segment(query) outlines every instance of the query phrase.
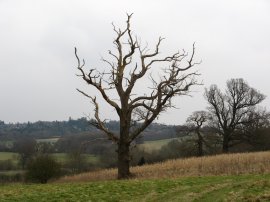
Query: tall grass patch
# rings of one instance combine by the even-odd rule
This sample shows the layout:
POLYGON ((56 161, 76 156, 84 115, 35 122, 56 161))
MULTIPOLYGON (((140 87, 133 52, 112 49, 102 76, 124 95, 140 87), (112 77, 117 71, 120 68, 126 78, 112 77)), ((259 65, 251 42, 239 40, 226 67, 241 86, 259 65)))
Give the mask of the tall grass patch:
MULTIPOLYGON (((159 163, 133 167, 131 169, 135 179, 165 179, 172 178, 170 179, 179 178, 185 176, 205 176, 228 175, 255 174, 261 174, 270 173, 270 152, 256 152, 254 153, 221 154, 220 155, 204 157, 195 157, 183 159, 170 160, 163 162, 159 163)), ((73 176, 67 176, 60 179, 59 182, 74 182, 85 181, 108 180, 112 180, 117 178, 117 169, 107 169, 103 170, 78 174, 73 176)))

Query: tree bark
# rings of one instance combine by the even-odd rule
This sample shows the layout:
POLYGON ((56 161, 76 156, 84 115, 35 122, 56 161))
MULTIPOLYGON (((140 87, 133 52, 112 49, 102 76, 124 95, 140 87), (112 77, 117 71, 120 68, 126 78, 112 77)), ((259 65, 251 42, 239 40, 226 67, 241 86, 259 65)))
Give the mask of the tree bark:
POLYGON ((130 112, 129 114, 126 105, 127 107, 127 99, 122 101, 122 108, 120 116, 120 138, 118 144, 118 179, 126 179, 130 177, 130 146, 129 137, 131 117, 130 112))
POLYGON ((130 151, 129 147, 130 145, 124 142, 120 141, 118 147, 118 179, 126 179, 130 177, 130 151))
POLYGON ((196 133, 198 134, 198 156, 203 156, 204 155, 203 152, 203 138, 200 133, 196 133))
POLYGON ((223 149, 222 147, 223 151, 222 149, 223 153, 228 153, 229 151, 229 134, 227 133, 226 132, 223 136, 223 149))

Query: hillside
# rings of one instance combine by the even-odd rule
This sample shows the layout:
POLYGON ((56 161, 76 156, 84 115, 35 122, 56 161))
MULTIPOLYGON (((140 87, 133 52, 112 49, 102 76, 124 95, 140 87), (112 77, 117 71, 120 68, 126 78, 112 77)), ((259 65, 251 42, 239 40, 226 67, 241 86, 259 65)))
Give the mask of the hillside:
POLYGON ((0 201, 65 201, 135 201, 137 202, 150 201, 154 202, 171 201, 179 202, 184 201, 204 201, 208 202, 219 201, 270 201, 270 152, 220 155, 200 158, 191 158, 180 160, 173 160, 162 163, 131 168, 134 175, 134 179, 121 181, 115 180, 117 170, 113 169, 81 174, 71 177, 66 177, 49 184, 5 184, 0 185, 1 190, 0 195, 0 201))
MULTIPOLYGON (((170 160, 160 163, 141 166, 132 167, 131 170, 134 176, 134 179, 173 179, 180 178, 184 176, 191 176, 195 177, 200 176, 208 176, 231 175, 254 174, 266 174, 270 173, 270 151, 266 152, 243 153, 229 154, 223 154, 214 156, 204 157, 197 157, 182 159, 170 160)), ((78 175, 72 176, 68 176, 60 179, 56 182, 83 182, 87 181, 108 180, 112 180, 116 179, 117 173, 117 169, 109 169, 93 172, 83 173, 78 175)))
POLYGON ((145 202, 164 202, 162 201, 178 202, 201 201, 199 202, 228 201, 232 202, 241 201, 270 201, 270 174, 267 175, 255 175, 233 176, 194 177, 187 177, 179 179, 161 180, 134 180, 112 181, 98 182, 53 184, 37 185, 32 184, 28 185, 15 184, 7 185, 0 185, 1 190, 0 195, 0 201, 10 202, 23 201, 44 201, 48 202, 52 201, 63 202, 106 201, 113 202, 124 201, 145 202))

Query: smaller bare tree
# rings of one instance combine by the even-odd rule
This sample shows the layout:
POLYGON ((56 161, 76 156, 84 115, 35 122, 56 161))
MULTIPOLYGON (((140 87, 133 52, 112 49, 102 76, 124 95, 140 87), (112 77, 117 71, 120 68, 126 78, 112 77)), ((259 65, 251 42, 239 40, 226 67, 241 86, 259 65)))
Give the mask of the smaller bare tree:
POLYGON ((187 119, 187 129, 189 133, 191 133, 195 132, 197 136, 197 155, 199 156, 203 156, 204 154, 203 149, 203 145, 205 141, 203 135, 202 128, 207 122, 209 118, 209 113, 205 111, 194 111, 187 119))
POLYGON ((205 90, 205 97, 209 104, 209 110, 212 115, 212 120, 214 125, 218 132, 223 138, 223 152, 228 152, 230 147, 239 142, 237 139, 239 139, 237 136, 244 124, 250 124, 254 121, 255 116, 250 116, 254 111, 254 107, 261 103, 265 98, 265 96, 255 89, 249 86, 244 80, 240 78, 241 79, 231 79, 227 81, 227 85, 226 92, 222 93, 219 88, 215 85, 211 85, 210 88, 205 90))
POLYGON ((18 154, 19 158, 19 162, 22 167, 22 169, 25 169, 27 164, 36 153, 36 149, 37 143, 35 139, 26 137, 23 137, 19 139, 14 143, 14 148, 18 154))

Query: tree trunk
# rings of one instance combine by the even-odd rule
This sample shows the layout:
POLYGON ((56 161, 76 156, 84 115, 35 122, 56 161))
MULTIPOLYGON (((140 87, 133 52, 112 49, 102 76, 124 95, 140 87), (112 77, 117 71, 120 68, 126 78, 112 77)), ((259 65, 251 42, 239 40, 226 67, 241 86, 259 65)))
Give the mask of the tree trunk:
POLYGON ((131 117, 131 113, 128 113, 127 106, 128 100, 127 98, 122 100, 122 108, 120 118, 120 138, 118 144, 118 179, 126 179, 130 177, 130 151, 129 134, 131 117))
POLYGON ((198 135, 198 156, 203 156, 203 138, 199 132, 198 135))
POLYGON ((118 149, 118 179, 126 179, 130 177, 130 155, 129 144, 121 142, 119 142, 118 149))
POLYGON ((224 153, 228 153, 229 151, 229 134, 227 133, 226 132, 223 136, 223 148, 222 152, 224 153))

